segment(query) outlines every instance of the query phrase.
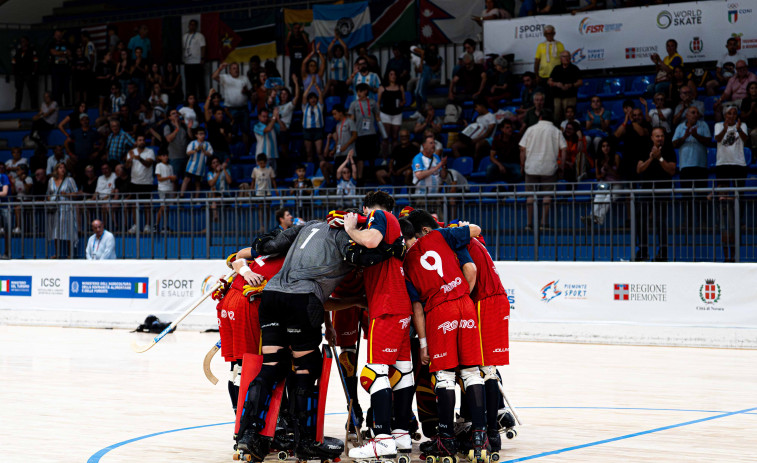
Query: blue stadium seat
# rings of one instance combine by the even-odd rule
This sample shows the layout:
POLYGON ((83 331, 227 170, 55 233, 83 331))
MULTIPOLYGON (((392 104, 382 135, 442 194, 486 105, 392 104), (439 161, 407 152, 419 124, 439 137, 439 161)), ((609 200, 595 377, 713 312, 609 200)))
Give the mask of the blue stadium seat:
POLYGON ((746 147, 744 149, 746 165, 748 166, 751 165, 752 161, 752 152, 750 148, 746 147))
POLYGON ((341 104, 341 98, 338 96, 330 96, 332 97, 327 97, 325 100, 325 107, 327 114, 331 114, 331 112, 334 106, 338 104, 341 104))
POLYGON ((713 96, 709 96, 704 99, 704 104, 705 112, 704 116, 709 118, 714 116, 714 104, 715 100, 719 97, 713 96))
POLYGON ((470 157, 463 156, 458 158, 453 161, 450 167, 451 168, 458 171, 463 175, 466 176, 470 175, 473 171, 474 160, 470 157))
POLYGON ((345 101, 345 108, 348 109, 351 103, 356 100, 356 97, 353 95, 355 94, 352 94, 348 95, 345 101))
POLYGON ((648 86, 653 80, 648 76, 637 76, 631 80, 630 84, 628 88, 625 93, 626 96, 640 96, 644 94, 648 86))
POLYGON ((577 94, 579 99, 586 99, 590 97, 596 93, 597 85, 596 80, 588 79, 583 79, 583 85, 579 89, 577 94))
POLYGON ((324 130, 325 134, 333 132, 334 129, 336 125, 335 119, 331 116, 327 116, 324 121, 324 130))
POLYGON ((715 168, 716 164, 717 153, 717 149, 715 148, 708 148, 707 151, 707 164, 708 168, 713 169, 715 168))
POLYGON ((471 178, 477 181, 484 181, 486 178, 486 173, 488 166, 492 164, 491 158, 487 156, 480 161, 476 171, 471 174, 471 178))
POLYGON ((598 95, 603 98, 610 98, 619 95, 623 92, 624 88, 623 81, 618 78, 609 78, 603 80, 599 85, 597 89, 598 95))

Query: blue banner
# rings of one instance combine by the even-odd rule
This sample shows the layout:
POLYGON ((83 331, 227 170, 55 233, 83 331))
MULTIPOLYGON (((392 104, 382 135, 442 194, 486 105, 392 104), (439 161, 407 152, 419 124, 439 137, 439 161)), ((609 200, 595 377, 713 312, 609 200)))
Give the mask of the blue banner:
POLYGON ((143 299, 148 299, 149 292, 148 289, 149 278, 127 277, 71 276, 69 284, 69 297, 102 298, 143 299))
POLYGON ((31 284, 32 276, 0 276, 0 296, 31 296, 31 284))

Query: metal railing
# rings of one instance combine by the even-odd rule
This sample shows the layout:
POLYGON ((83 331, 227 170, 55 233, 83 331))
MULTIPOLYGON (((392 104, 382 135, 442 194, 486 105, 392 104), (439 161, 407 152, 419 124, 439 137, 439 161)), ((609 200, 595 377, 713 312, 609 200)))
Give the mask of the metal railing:
MULTIPOLYGON (((556 184, 556 191, 525 191, 524 186, 492 185, 471 186, 466 192, 449 190, 419 195, 412 189, 383 187, 397 202, 395 214, 407 205, 437 213, 440 221, 460 219, 479 224, 494 260, 627 261, 653 259, 675 261, 757 261, 756 229, 757 188, 660 188, 652 184, 643 185, 613 184, 606 187, 591 183, 571 184, 556 184)), ((221 258, 249 244, 255 235, 275 227, 274 212, 284 206, 295 216, 306 220, 324 218, 330 210, 361 206, 365 189, 353 196, 340 196, 333 190, 321 188, 311 195, 254 197, 248 191, 226 196, 203 192, 195 198, 138 199, 46 201, 42 198, 28 198, 23 201, 0 203, 0 223, 6 230, 0 234, 0 252, 15 258, 83 258, 93 219, 100 219, 115 236, 117 258, 182 259, 221 258)))

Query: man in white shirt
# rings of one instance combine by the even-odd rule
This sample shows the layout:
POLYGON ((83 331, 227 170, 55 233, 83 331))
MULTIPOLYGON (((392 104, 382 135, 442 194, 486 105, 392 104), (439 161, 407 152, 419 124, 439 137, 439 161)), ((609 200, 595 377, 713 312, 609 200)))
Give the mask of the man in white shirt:
POLYGON ((96 198, 102 200, 106 200, 110 198, 115 188, 116 176, 111 169, 110 164, 104 162, 101 167, 101 174, 98 178, 96 188, 96 198))
POLYGON ((196 98, 201 98, 205 95, 204 68, 204 60, 206 47, 206 43, 204 35, 198 31, 198 24, 197 20, 193 19, 188 22, 188 32, 183 35, 182 42, 182 46, 185 78, 187 95, 195 95, 196 98))
POLYGON ((489 154, 490 149, 490 145, 487 140, 493 135, 497 123, 496 116, 489 111, 486 100, 482 97, 476 99, 474 103, 474 109, 478 115, 473 123, 470 124, 459 134, 458 139, 452 146, 453 153, 454 157, 467 156, 472 156, 477 160, 489 154))
POLYGON ((57 145, 53 147, 53 156, 48 157, 46 168, 46 174, 48 178, 51 176, 56 165, 61 162, 66 163, 69 157, 63 149, 62 145, 57 145))
POLYGON ((250 145, 250 123, 248 105, 248 101, 250 93, 253 87, 246 75, 240 75, 240 68, 238 63, 222 63, 217 70, 213 73, 212 78, 220 83, 221 88, 220 92, 223 98, 225 106, 228 108, 234 121, 234 133, 237 133, 240 127, 243 135, 243 141, 249 152, 250 145), (228 74, 221 74, 226 67, 230 68, 228 74))
MULTIPOLYGON (((558 178, 558 155, 561 159, 560 165, 564 166, 567 147, 566 141, 562 133, 553 123, 549 112, 543 112, 538 123, 528 128, 524 134, 519 144, 520 148, 521 170, 525 173, 526 191, 536 191, 538 186, 539 191, 553 191, 558 178)), ((540 230, 549 232, 548 222, 551 197, 545 195, 543 203, 540 230)), ((527 224, 526 231, 533 231, 533 207, 534 197, 527 197, 527 224)))
POLYGON ((89 237, 86 249, 86 260, 99 260, 116 259, 115 240, 114 235, 110 232, 104 229, 103 222, 97 219, 91 223, 94 234, 89 237))
POLYGON ((438 187, 441 183, 440 174, 440 170, 446 162, 446 157, 443 161, 435 153, 436 142, 433 135, 427 135, 424 139, 420 153, 416 155, 412 162, 413 178, 413 184, 417 186, 416 193, 419 194, 438 193, 438 187))
MULTIPOLYGON (((126 167, 131 169, 131 180, 130 189, 131 193, 135 194, 136 199, 144 199, 149 198, 154 189, 154 176, 153 167, 156 159, 153 151, 146 147, 145 137, 141 135, 137 137, 135 147, 127 153, 126 167)), ((145 212, 145 224, 143 232, 150 234, 153 230, 150 224, 151 210, 149 206, 144 208, 145 212)), ((136 233, 138 227, 136 209, 133 210, 134 224, 128 231, 130 233, 136 233)))
POLYGON ((738 40, 734 37, 729 37, 726 43, 727 52, 719 59, 716 65, 715 76, 716 78, 709 81, 706 84, 707 96, 715 96, 719 87, 726 85, 729 79, 735 75, 735 66, 738 61, 742 60, 748 62, 746 57, 738 51, 738 40))

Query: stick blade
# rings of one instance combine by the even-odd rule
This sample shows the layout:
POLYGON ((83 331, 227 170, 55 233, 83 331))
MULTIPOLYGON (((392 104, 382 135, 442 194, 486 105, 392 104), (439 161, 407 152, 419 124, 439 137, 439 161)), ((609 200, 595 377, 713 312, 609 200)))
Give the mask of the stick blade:
POLYGON ((154 341, 149 344, 145 345, 140 345, 135 342, 137 341, 132 341, 131 346, 132 350, 137 353, 143 353, 150 349, 151 348, 156 344, 154 341))
POLYGON ((204 359, 203 366, 204 372, 207 379, 214 385, 218 384, 218 379, 212 372, 210 366, 211 361, 213 357, 219 349, 216 344, 206 355, 204 359))

